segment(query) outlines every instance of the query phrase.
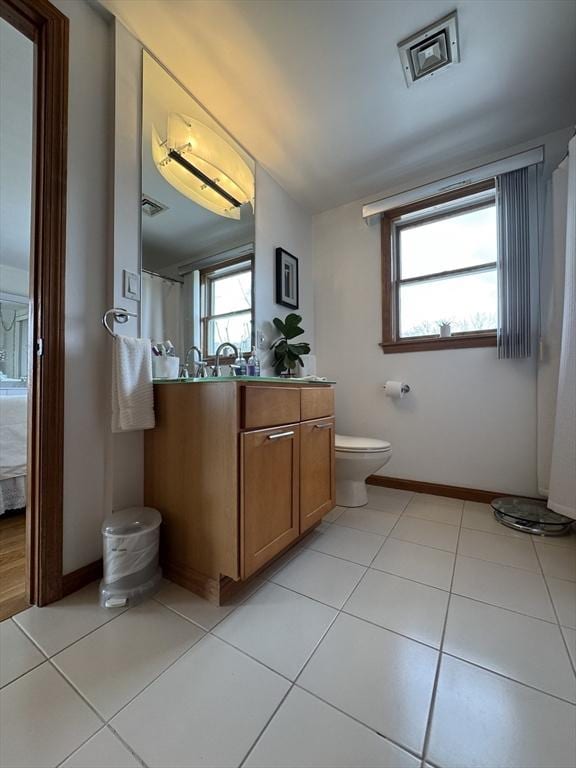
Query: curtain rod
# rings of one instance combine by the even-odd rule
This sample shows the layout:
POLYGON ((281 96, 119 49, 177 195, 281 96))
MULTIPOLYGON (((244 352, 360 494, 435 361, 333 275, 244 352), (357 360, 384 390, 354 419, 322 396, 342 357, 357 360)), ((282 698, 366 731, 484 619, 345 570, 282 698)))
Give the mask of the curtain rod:
POLYGON ((463 188, 471 184, 489 179, 503 173, 543 162, 544 158, 544 146, 540 145, 532 149, 505 157, 490 163, 474 167, 466 171, 446 177, 364 205, 362 209, 362 215, 368 225, 379 219, 381 214, 388 210, 417 201, 461 187, 463 188))
POLYGON ((185 282, 179 279, 166 276, 151 270, 146 269, 142 268, 142 272, 146 273, 159 278, 181 284, 185 282))

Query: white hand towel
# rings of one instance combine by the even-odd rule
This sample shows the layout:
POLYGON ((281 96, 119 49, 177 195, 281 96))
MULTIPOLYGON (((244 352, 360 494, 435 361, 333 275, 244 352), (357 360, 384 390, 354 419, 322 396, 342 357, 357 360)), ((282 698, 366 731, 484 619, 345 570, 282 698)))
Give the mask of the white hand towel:
POLYGON ((140 339, 117 335, 114 340, 112 375, 112 432, 134 431, 153 428, 155 424, 152 375, 151 344, 150 339, 140 339))

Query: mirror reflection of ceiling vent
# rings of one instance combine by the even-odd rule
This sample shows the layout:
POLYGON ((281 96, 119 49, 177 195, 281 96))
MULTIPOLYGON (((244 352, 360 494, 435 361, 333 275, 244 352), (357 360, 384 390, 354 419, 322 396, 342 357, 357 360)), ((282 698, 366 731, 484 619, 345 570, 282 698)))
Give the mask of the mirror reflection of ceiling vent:
POLYGON ((143 213, 150 217, 155 216, 167 210, 168 210, 168 206, 163 205, 149 196, 143 195, 141 203, 143 213))
POLYGON ((406 82, 408 87, 420 80, 433 76, 438 72, 460 61, 457 21, 457 12, 455 11, 399 43, 398 47, 406 82))

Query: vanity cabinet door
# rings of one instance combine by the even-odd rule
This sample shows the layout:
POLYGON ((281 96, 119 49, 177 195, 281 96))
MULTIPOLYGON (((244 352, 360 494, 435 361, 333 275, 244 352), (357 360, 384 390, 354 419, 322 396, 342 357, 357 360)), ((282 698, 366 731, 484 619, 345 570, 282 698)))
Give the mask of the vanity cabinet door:
POLYGON ((246 578, 263 566, 299 536, 299 424, 293 424, 272 429, 245 432, 241 436, 241 520, 242 578, 246 578))
POLYGON ((300 529, 302 533, 316 523, 335 506, 335 425, 334 418, 329 418, 300 424, 300 529))

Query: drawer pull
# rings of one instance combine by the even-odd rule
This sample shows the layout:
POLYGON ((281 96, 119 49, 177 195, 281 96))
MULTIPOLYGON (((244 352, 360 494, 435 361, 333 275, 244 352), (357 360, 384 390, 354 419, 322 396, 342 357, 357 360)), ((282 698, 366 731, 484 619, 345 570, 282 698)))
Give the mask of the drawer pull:
POLYGON ((285 431, 287 432, 278 433, 267 436, 269 440, 274 440, 289 437, 294 436, 294 431, 285 431))
POLYGON ((315 424, 314 427, 316 429, 330 429, 332 426, 332 424, 328 423, 326 424, 315 424))

